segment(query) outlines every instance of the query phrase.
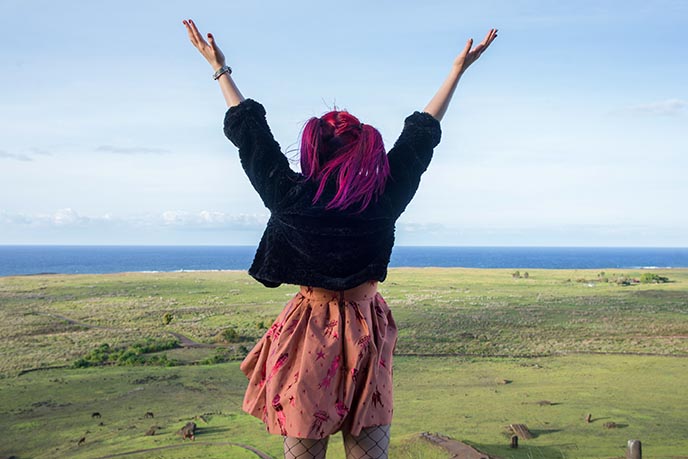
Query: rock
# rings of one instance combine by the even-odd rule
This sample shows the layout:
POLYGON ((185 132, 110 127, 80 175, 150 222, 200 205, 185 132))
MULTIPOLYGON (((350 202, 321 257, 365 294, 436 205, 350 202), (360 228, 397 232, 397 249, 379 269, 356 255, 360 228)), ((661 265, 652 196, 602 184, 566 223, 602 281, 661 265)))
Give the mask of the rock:
POLYGON ((196 439, 195 438, 195 433, 196 427, 197 427, 195 423, 190 421, 191 422, 187 422, 185 426, 180 429, 177 433, 177 434, 181 435, 184 440, 188 438, 192 440, 196 439))

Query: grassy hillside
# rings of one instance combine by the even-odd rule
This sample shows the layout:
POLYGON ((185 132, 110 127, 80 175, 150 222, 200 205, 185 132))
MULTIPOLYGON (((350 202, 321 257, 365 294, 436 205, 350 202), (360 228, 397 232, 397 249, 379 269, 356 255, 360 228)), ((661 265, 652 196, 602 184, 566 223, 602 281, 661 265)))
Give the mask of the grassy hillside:
MULTIPOLYGON (((644 271, 529 270, 528 277, 513 277, 513 270, 445 269, 393 269, 381 290, 393 310, 400 332, 395 369, 395 413, 392 458, 445 457, 439 450, 416 438, 420 431, 439 431, 506 458, 582 458, 621 457, 627 439, 641 438, 647 458, 688 455, 688 427, 681 417, 688 407, 679 390, 688 371, 688 353, 688 270, 652 270, 672 281, 664 284, 622 284, 641 277, 644 271), (538 435, 515 452, 504 447, 509 441, 503 426, 512 423, 525 423, 538 435), (609 420, 617 423, 616 430, 601 427, 609 420), (586 413, 594 415, 592 424, 582 421, 586 413)), ((279 457, 282 439, 265 434, 261 422, 239 412, 245 382, 236 362, 208 365, 192 364, 216 356, 240 358, 266 329, 296 288, 265 289, 242 272, 212 272, 0 277, 0 426, 6 434, 0 453, 22 457, 98 457, 140 449, 184 444, 174 432, 194 417, 205 413, 207 422, 196 420, 202 430, 195 445, 157 451, 155 457, 256 457, 237 446, 199 444, 232 442, 250 444, 279 457), (146 337, 171 338, 170 331, 220 348, 179 348, 156 353, 188 365, 70 368, 35 371, 19 375, 22 370, 71 364, 101 345, 128 347, 146 337), (152 424, 162 427, 153 437, 143 435, 152 424), (155 412, 155 419, 143 419, 146 410, 155 412), (86 443, 79 448, 76 443, 85 433, 86 443), (103 418, 90 418, 98 410, 103 418)), ((331 457, 344 457, 339 439, 332 439, 331 457)))

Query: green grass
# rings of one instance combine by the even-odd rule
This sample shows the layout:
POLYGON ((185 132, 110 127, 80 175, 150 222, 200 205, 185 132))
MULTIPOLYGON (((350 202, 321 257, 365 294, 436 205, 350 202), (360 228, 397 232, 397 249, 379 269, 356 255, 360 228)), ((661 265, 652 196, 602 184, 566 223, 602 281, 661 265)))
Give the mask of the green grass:
MULTIPOLYGON (((470 443, 482 450, 507 458, 596 458, 622 456, 625 443, 630 438, 642 439, 647 457, 659 458, 679 455, 688 450, 688 427, 684 418, 688 402, 679 389, 688 371, 688 360, 668 357, 582 355, 531 359, 416 357, 397 357, 395 361, 395 415, 391 458, 446 457, 416 436, 423 431, 439 432, 470 443), (524 442, 517 452, 509 449, 505 425, 524 422, 538 437, 524 442), (615 421, 621 428, 604 429, 604 422, 615 421), (594 416, 591 425, 583 422, 587 412, 594 416), (553 405, 539 406, 540 400, 549 400, 553 405), (508 384, 498 384, 503 379, 512 381, 508 384)), ((6 436, 0 452, 34 458, 64 457, 85 458, 183 443, 174 432, 196 416, 209 412, 208 423, 195 420, 201 429, 198 442, 235 442, 254 445, 279 458, 281 438, 265 433, 262 422, 240 412, 245 380, 236 362, 209 366, 157 367, 110 367, 70 370, 46 370, 6 379, 0 391, 0 427, 6 436), (143 436, 152 424, 163 427, 155 437, 143 436), (88 430, 86 446, 76 447, 76 442, 88 430), (156 414, 154 419, 142 418, 147 410, 156 414), (103 418, 91 419, 91 413, 100 412, 103 418)), ((246 457, 242 451, 221 447, 202 449, 167 450, 160 457, 246 457)), ((339 436, 331 440, 330 457, 344 458, 339 436)))
MULTIPOLYGON (((688 270, 652 270, 670 279, 670 283, 623 286, 601 280, 597 271, 530 270, 528 279, 511 277, 513 270, 431 269, 393 269, 380 289, 393 310, 400 333, 395 364, 395 412, 391 458, 446 457, 440 450, 417 438, 421 431, 441 432, 505 458, 621 458, 628 438, 642 439, 646 457, 661 458, 688 454, 688 428, 682 416, 688 408, 680 389, 688 372, 688 357, 688 270), (538 435, 516 451, 508 449, 504 425, 524 422, 538 435), (603 429, 608 420, 621 425, 616 429, 603 429), (582 418, 591 412, 595 422, 586 425, 582 418), (536 405, 539 400, 551 400, 552 406, 536 405)), ((202 429, 197 442, 236 442, 254 445, 279 458, 282 439, 265 433, 261 422, 240 412, 245 380, 236 363, 193 365, 215 354, 215 349, 173 349, 160 352, 187 365, 174 367, 107 367, 34 371, 18 376, 21 370, 70 364, 102 344, 127 347, 147 337, 168 338, 170 330, 204 343, 218 343, 221 332, 232 326, 240 336, 232 352, 250 348, 296 290, 294 286, 266 289, 241 272, 101 274, 97 275, 0 277, 0 428, 5 434, 0 456, 92 458, 139 449, 184 444, 174 432, 194 416, 212 412, 208 425, 196 421, 202 429), (153 424, 163 427, 156 436, 142 435, 153 424), (76 441, 88 430, 86 445, 77 448, 76 441), (66 323, 59 315, 94 327, 66 323), (155 419, 141 419, 146 410, 155 412, 155 419), (169 311, 174 318, 164 326, 163 315, 169 311), (102 412, 103 419, 90 419, 93 411, 102 412)), ((154 458, 253 457, 235 446, 198 446, 156 451, 154 458)), ((605 270, 608 278, 622 275, 639 278, 644 271, 605 270)), ((332 439, 329 458, 344 457, 339 439, 332 439)))

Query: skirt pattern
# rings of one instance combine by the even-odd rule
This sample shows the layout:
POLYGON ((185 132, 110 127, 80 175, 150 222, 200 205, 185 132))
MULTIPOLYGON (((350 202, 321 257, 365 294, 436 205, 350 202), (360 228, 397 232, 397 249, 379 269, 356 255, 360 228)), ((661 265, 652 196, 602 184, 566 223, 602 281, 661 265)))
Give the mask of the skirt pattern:
POLYGON ((352 289, 340 292, 303 286, 297 294, 288 302, 271 327, 259 341, 241 364, 241 369, 249 380, 243 404, 244 411, 262 420, 270 433, 293 437, 319 439, 344 429, 357 436, 363 428, 391 423, 393 410, 392 357, 397 338, 397 329, 390 310, 383 298, 377 291, 377 282, 369 282, 352 289))

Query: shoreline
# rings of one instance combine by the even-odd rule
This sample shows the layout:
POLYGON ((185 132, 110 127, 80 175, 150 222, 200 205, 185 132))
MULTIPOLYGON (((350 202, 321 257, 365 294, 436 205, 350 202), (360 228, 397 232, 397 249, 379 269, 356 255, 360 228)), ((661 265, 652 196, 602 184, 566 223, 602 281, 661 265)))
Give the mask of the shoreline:
MULTIPOLYGON (((604 270, 612 272, 628 270, 653 271, 677 271, 688 270, 688 267, 635 266, 629 267, 606 267, 584 268, 552 268, 530 267, 481 267, 443 266, 396 266, 388 268, 388 272, 396 270, 460 270, 499 271, 517 271, 521 270, 544 271, 599 271, 604 270)), ((70 273, 52 272, 27 273, 0 275, 0 279, 6 278, 19 277, 59 276, 116 275, 153 274, 209 273, 248 273, 248 269, 181 269, 168 271, 160 270, 151 270, 131 271, 70 273)))

